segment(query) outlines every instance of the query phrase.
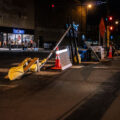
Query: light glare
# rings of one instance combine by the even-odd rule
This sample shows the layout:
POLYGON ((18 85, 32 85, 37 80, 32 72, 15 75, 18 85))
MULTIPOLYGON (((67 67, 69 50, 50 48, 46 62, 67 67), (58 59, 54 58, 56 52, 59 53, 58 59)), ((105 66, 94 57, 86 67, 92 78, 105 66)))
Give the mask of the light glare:
POLYGON ((91 9, 92 8, 92 4, 88 4, 88 8, 91 9))

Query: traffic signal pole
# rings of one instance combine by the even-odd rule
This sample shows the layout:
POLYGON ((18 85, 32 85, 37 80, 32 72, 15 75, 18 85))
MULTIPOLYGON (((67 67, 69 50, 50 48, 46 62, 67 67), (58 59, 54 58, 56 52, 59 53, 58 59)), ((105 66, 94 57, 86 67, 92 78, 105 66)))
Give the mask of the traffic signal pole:
POLYGON ((109 28, 111 27, 107 26, 107 48, 109 48, 110 44, 110 29, 109 28))
POLYGON ((72 63, 74 63, 74 56, 73 47, 74 49, 73 43, 73 39, 70 37, 69 36, 70 47, 71 45, 70 50, 71 51, 70 54, 71 52, 72 63))
POLYGON ((111 47, 110 46, 110 35, 113 30, 113 17, 111 16, 108 17, 107 28, 107 48, 111 47))
MULTIPOLYGON (((77 63, 78 65, 79 63, 78 53, 77 50, 78 52, 77 47, 77 42, 75 34, 75 28, 73 26, 73 22, 72 24, 71 28, 72 26, 73 38, 75 50, 75 54, 74 58, 76 55, 77 63)), ((74 62, 75 64, 75 61, 74 62)))

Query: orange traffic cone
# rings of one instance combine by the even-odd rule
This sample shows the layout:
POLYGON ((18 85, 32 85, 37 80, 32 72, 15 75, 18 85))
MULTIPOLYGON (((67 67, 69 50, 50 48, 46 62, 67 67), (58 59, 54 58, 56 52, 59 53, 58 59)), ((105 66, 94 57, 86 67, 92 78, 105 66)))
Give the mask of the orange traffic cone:
POLYGON ((109 54, 108 58, 112 58, 112 46, 110 46, 109 53, 109 54))
MULTIPOLYGON (((56 56, 55 67, 50 68, 52 69, 61 70, 60 57, 58 53, 56 53, 56 56)), ((57 47, 56 50, 57 51, 60 49, 57 47)))

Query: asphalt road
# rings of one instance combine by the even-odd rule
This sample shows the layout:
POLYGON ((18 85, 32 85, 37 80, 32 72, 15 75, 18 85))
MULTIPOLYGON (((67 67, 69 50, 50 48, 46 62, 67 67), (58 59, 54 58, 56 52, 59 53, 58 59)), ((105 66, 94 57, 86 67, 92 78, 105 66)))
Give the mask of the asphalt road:
POLYGON ((114 58, 113 61, 101 64, 93 65, 95 64, 75 66, 65 71, 52 71, 48 69, 39 73, 35 73, 31 74, 29 73, 22 78, 22 79, 11 82, 4 79, 4 76, 7 72, 9 67, 16 65, 24 58, 15 57, 11 57, 8 59, 4 56, 0 61, 0 120, 120 120, 118 109, 120 105, 119 101, 120 89, 120 57, 114 58), (112 110, 116 111, 116 115, 112 110))

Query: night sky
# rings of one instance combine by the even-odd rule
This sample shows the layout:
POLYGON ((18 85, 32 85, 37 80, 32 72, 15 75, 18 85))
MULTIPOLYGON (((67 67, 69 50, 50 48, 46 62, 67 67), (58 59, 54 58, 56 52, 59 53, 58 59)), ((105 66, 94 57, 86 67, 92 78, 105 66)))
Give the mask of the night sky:
MULTIPOLYGON (((120 20, 120 6, 119 1, 115 0, 108 0, 107 4, 97 5, 99 6, 94 6, 94 8, 93 9, 88 11, 88 24, 98 24, 100 21, 101 17, 106 18, 108 16, 113 16, 114 21, 115 20, 117 20, 115 19, 120 20)), ((95 1, 96 3, 97 0, 92 0, 90 1, 95 1)), ((104 1, 106 0, 102 0, 104 1)), ((101 0, 98 0, 99 1, 101 0)))
POLYGON ((120 5, 118 0, 109 0, 110 6, 109 8, 111 12, 111 15, 112 13, 115 17, 120 19, 120 5))

